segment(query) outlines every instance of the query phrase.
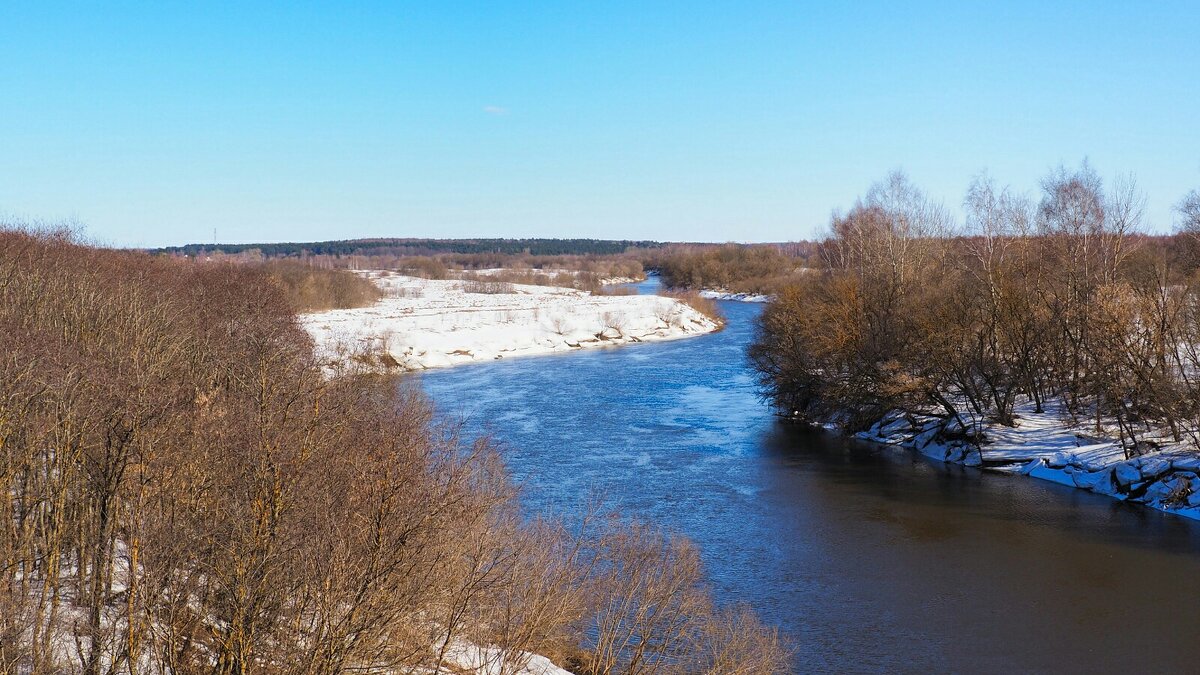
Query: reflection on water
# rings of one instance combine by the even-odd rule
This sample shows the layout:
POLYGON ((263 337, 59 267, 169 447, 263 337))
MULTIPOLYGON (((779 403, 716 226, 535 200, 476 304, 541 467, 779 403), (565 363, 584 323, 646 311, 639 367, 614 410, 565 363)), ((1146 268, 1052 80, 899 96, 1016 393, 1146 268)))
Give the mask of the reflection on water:
POLYGON ((797 647, 799 670, 878 672, 963 671, 979 672, 1194 671, 1200 661, 1200 613, 1195 582, 1200 571, 1200 527, 1189 521, 1041 481, 982 473, 779 423, 758 399, 743 354, 758 305, 721 303, 731 322, 722 333, 686 340, 474 365, 426 373, 418 379, 443 414, 463 418, 471 432, 491 432, 503 445, 510 470, 525 487, 528 508, 570 514, 597 492, 626 513, 656 520, 698 542, 720 600, 747 602, 786 631, 797 647))

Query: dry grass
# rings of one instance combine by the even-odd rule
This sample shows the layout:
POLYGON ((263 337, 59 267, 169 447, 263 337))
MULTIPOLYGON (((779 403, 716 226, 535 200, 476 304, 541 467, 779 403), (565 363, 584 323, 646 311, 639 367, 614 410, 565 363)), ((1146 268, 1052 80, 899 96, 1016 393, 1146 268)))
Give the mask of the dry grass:
POLYGON ((470 279, 463 282, 462 286, 464 293, 487 294, 491 295, 504 294, 511 294, 515 292, 515 288, 512 282, 486 279, 470 279))
POLYGON ((593 295, 604 296, 623 296, 638 295, 637 289, 626 285, 616 285, 614 286, 602 286, 592 292, 593 295))
POLYGON ((721 326, 725 324, 725 317, 720 311, 715 301, 711 299, 703 297, 696 291, 661 291, 659 295, 672 298, 689 306, 721 326))

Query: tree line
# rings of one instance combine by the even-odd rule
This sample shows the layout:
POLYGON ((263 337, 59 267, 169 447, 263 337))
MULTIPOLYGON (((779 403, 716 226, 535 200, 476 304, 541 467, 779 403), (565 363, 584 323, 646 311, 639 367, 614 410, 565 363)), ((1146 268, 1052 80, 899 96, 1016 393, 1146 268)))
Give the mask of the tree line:
POLYGON ((659 271, 664 284, 669 287, 698 290, 709 289, 740 293, 773 294, 807 272, 810 258, 817 253, 817 243, 800 241, 780 244, 673 245, 649 254, 647 265, 659 271))
POLYGON ((518 239, 485 238, 470 239, 381 238, 315 242, 235 244, 192 244, 154 249, 150 253, 193 256, 218 253, 237 254, 255 251, 268 258, 317 255, 334 256, 426 256, 447 253, 551 256, 574 255, 615 255, 624 253, 630 249, 653 249, 662 246, 661 242, 634 240, 571 239, 534 238, 518 239))
POLYGON ((299 328, 284 286, 271 270, 252 265, 204 264, 79 245, 67 233, 0 230, 0 653, 0 673, 235 673, 444 672, 467 656, 495 672, 512 673, 536 651, 581 674, 786 672, 786 655, 777 635, 744 609, 714 607, 694 546, 654 527, 598 513, 564 522, 522 513, 495 446, 486 439, 464 439, 455 426, 436 420, 420 395, 393 379, 317 361, 309 337, 299 328))
POLYGON ((1067 424, 1084 425, 1118 436, 1130 457, 1164 442, 1200 442, 1200 306, 1197 243, 1200 232, 1200 193, 1193 192, 1178 203, 1178 231, 1169 237, 1144 235, 1144 200, 1129 176, 1106 184, 1088 164, 1072 169, 1060 168, 1043 178, 1037 198, 1023 196, 982 175, 973 181, 963 201, 966 220, 962 226, 900 173, 873 186, 846 214, 835 214, 819 252, 819 269, 787 286, 761 317, 749 356, 767 395, 786 415, 862 428, 893 409, 933 412, 962 420, 968 430, 985 421, 1012 425, 1019 402, 1059 414, 1067 424))
POLYGON ((590 291, 600 289, 603 280, 613 278, 645 278, 641 258, 645 252, 637 248, 622 254, 535 255, 523 253, 463 253, 415 254, 388 253, 383 249, 351 254, 312 253, 306 250, 297 255, 270 256, 255 247, 235 253, 202 252, 192 256, 173 255, 195 261, 258 264, 271 268, 274 276, 284 283, 303 311, 355 306, 344 302, 360 302, 349 298, 365 298, 371 295, 371 284, 355 288, 353 280, 330 272, 334 270, 387 270, 430 279, 458 278, 480 270, 504 276, 511 283, 566 286, 590 291))

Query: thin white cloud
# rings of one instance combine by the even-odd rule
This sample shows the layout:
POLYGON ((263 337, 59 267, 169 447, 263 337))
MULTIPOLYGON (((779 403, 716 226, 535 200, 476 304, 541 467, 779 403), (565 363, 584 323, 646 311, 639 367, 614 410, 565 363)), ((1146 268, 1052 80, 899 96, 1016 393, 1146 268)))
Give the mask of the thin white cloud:
POLYGON ((489 114, 498 116, 502 115, 506 115, 508 113, 508 109, 504 107, 500 106, 492 105, 487 105, 483 107, 483 111, 489 114))

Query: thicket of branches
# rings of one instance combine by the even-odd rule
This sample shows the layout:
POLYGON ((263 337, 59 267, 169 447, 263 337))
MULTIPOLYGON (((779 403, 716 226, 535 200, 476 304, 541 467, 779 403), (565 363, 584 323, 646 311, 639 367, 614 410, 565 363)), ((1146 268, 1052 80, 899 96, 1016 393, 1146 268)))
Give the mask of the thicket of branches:
POLYGON ((282 287, 289 306, 296 312, 310 312, 368 306, 382 297, 382 291, 369 280, 346 270, 319 267, 291 260, 272 260, 263 264, 268 275, 282 287))
POLYGON ((812 419, 837 419, 852 427, 871 423, 889 409, 937 411, 973 424, 984 419, 1011 425, 1017 403, 1030 400, 1039 411, 1052 406, 1069 422, 1117 432, 1131 455, 1157 439, 1200 441, 1200 305, 1194 238, 1200 230, 1200 198, 1194 193, 1179 204, 1182 232, 1172 237, 1141 236, 1142 200, 1130 178, 1106 186, 1086 163, 1077 170, 1059 169, 1044 179, 1036 202, 979 177, 965 195, 966 231, 957 231, 947 213, 898 174, 873 187, 846 215, 836 215, 820 253, 824 268, 785 289, 763 314, 750 355, 768 395, 784 412, 812 419))
POLYGON ((796 280, 803 274, 807 261, 805 253, 816 247, 806 242, 797 242, 786 246, 769 244, 755 245, 728 244, 720 246, 674 246, 655 253, 649 260, 649 264, 659 270, 664 284, 668 287, 699 290, 704 289, 720 289, 733 292, 772 294, 796 280))
POLYGON ((496 453, 486 440, 470 442, 432 420, 428 405, 387 378, 349 373, 327 377, 286 301, 284 291, 260 266, 193 263, 77 245, 66 235, 2 231, 0 240, 0 673, 238 673, 433 672, 462 656, 468 642, 488 648, 478 654, 511 673, 530 650, 546 654, 582 673, 777 672, 787 669, 776 635, 745 615, 713 609, 694 550, 686 542, 650 528, 598 517, 574 526, 523 517, 496 453))

